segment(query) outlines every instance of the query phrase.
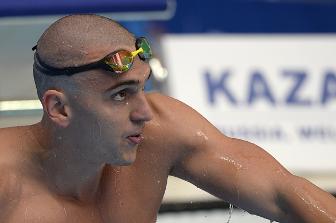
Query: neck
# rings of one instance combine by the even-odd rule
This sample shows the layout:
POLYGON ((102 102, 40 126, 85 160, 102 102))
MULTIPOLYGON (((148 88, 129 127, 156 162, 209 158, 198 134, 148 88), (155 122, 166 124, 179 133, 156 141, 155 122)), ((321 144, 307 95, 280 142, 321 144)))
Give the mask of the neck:
POLYGON ((101 176, 103 171, 104 165, 97 165, 93 164, 89 165, 87 164, 83 164, 83 162, 80 158, 70 159, 67 156, 67 159, 60 154, 53 153, 46 159, 41 161, 41 166, 42 168, 49 187, 58 195, 67 197, 87 203, 94 201, 98 194, 101 176))
POLYGON ((71 137, 65 137, 66 132, 63 134, 52 128, 47 128, 41 123, 35 126, 33 135, 35 136, 37 141, 41 148, 36 154, 37 162, 44 178, 50 190, 61 196, 71 199, 77 200, 84 203, 90 203, 95 201, 98 195, 101 177, 105 164, 89 162, 87 157, 85 157, 80 154, 81 148, 77 148, 75 143, 71 142, 71 137), (49 142, 42 139, 52 139, 49 142))

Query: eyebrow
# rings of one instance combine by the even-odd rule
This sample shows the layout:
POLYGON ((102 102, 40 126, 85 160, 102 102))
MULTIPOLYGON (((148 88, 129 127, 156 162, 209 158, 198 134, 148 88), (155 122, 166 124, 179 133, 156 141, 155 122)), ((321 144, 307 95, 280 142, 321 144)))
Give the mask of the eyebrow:
MULTIPOLYGON (((110 91, 121 86, 128 85, 138 85, 140 84, 140 80, 124 80, 126 81, 122 81, 118 83, 117 83, 114 85, 108 88, 106 91, 110 91)), ((152 71, 150 68, 150 71, 147 78, 146 78, 145 82, 150 79, 150 78, 152 75, 152 71)))
POLYGON ((138 80, 125 80, 127 81, 122 81, 108 88, 106 91, 110 91, 117 88, 121 86, 128 85, 137 85, 141 82, 138 80))

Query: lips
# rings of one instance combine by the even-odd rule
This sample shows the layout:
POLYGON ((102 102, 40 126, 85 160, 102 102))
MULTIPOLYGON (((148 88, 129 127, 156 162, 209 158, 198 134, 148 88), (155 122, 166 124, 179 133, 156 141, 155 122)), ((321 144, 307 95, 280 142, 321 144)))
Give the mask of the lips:
POLYGON ((127 137, 127 138, 132 144, 136 145, 140 144, 143 139, 143 137, 141 133, 137 133, 139 134, 134 134, 127 137))

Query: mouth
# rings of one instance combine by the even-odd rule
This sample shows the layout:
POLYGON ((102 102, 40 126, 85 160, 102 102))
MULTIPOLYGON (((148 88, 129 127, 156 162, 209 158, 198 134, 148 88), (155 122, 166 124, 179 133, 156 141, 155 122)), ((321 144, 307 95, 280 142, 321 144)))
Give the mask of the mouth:
POLYGON ((144 137, 143 137, 142 133, 135 133, 137 134, 129 135, 127 138, 127 139, 131 144, 136 145, 140 144, 144 137))

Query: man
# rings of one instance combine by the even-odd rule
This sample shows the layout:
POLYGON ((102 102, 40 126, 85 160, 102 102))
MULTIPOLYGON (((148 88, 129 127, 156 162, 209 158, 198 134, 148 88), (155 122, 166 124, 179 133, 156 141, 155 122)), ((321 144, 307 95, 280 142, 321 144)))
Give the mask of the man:
POLYGON ((181 102, 159 94, 145 94, 143 90, 151 70, 146 62, 151 55, 147 40, 141 38, 136 40, 128 31, 110 19, 94 15, 75 15, 62 18, 50 26, 39 39, 36 49, 34 63, 34 74, 38 95, 43 106, 44 112, 41 122, 31 126, 0 129, 0 158, 1 162, 0 187, 0 221, 9 223, 20 222, 31 222, 56 223, 68 222, 127 223, 131 222, 142 223, 154 222, 165 190, 168 174, 184 179, 237 206, 251 213, 281 222, 312 222, 317 223, 336 222, 336 202, 334 197, 303 179, 292 175, 267 153, 256 145, 240 140, 226 137, 195 111, 181 102))

